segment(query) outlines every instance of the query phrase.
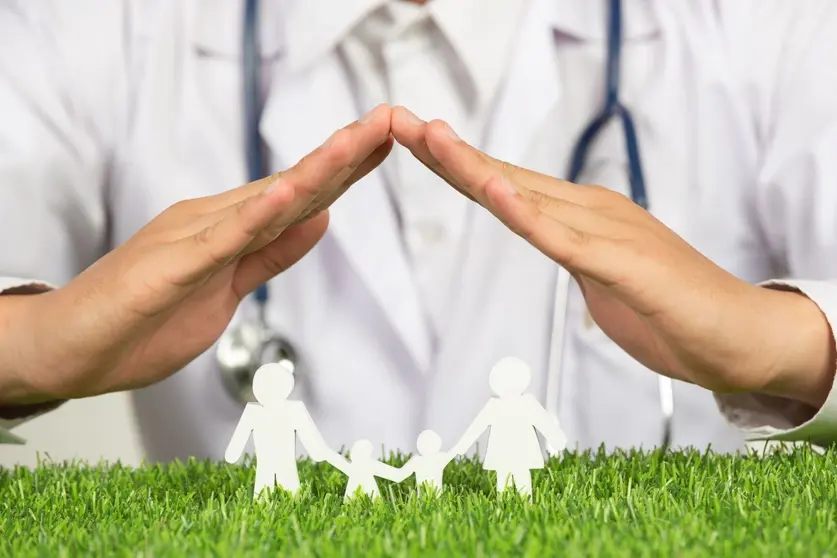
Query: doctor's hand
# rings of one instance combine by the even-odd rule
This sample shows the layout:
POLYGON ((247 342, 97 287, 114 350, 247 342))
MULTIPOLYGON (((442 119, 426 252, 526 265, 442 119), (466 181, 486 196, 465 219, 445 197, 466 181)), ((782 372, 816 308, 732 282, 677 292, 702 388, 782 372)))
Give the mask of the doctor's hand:
POLYGON ((571 273, 580 286, 592 318, 610 338, 641 363, 659 373, 723 393, 754 392, 791 398, 818 407, 824 402, 834 379, 835 353, 829 325, 817 306, 804 295, 750 285, 721 269, 630 199, 602 187, 572 184, 493 159, 460 140, 447 124, 438 120, 426 124, 400 106, 393 109, 392 132, 397 141, 411 150, 425 165, 459 191, 487 209, 512 230, 571 273))
POLYGON ((299 260, 320 240, 328 224, 327 207, 351 185, 376 167, 391 151, 390 107, 380 106, 363 119, 336 132, 331 138, 287 171, 218 195, 180 202, 166 210, 136 234, 62 288, 40 295, 0 297, 0 405, 17 405, 81 397, 149 385, 174 373, 211 346, 225 329, 243 297, 299 260))

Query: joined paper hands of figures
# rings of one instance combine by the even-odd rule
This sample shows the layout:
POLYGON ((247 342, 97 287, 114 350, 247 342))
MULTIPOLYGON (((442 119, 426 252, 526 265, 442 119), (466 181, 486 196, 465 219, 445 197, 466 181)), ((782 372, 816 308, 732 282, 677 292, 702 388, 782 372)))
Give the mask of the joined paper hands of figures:
POLYGON ((348 458, 330 449, 320 434, 304 403, 288 399, 294 387, 294 376, 281 364, 265 364, 255 374, 252 388, 257 401, 246 406, 225 453, 225 459, 232 464, 240 459, 252 433, 256 459, 254 498, 275 487, 294 493, 300 490, 296 446, 298 440, 313 461, 327 461, 348 477, 344 500, 362 492, 372 498, 379 496, 377 477, 400 483, 414 474, 418 490, 429 488, 435 493, 443 491, 443 470, 456 456, 464 455, 484 432, 489 432, 483 467, 496 472, 498 493, 512 487, 523 495, 532 496, 531 470, 542 468, 545 464, 537 431, 545 438, 550 453, 561 452, 568 442, 556 417, 548 413, 533 395, 525 392, 531 380, 531 370, 525 362, 511 356, 499 361, 490 371, 489 384, 494 393, 455 445, 443 452, 440 435, 431 430, 420 432, 416 444, 417 453, 398 469, 373 458, 373 443, 364 439, 356 441, 350 449, 348 458))

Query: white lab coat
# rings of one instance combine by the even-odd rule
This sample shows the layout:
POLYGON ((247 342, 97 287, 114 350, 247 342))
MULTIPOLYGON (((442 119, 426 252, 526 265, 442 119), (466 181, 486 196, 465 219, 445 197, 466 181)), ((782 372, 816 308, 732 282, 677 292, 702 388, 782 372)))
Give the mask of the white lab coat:
MULTIPOLYGON (((109 248, 127 239, 153 216, 180 199, 216 193, 246 181, 241 112, 240 22, 243 2, 228 1, 0 1, 0 112, 0 274, 65 283, 109 248)), ((787 275, 816 281, 816 303, 837 324, 837 256, 834 209, 837 203, 837 77, 831 61, 837 46, 837 11, 830 1, 689 1, 637 0, 626 2, 622 97, 637 122, 649 195, 655 215, 727 270, 753 283, 787 275)), ((363 437, 393 449, 413 450, 418 431, 433 427, 450 447, 490 396, 487 377, 492 364, 509 353, 529 361, 535 372, 531 389, 543 402, 552 308, 542 305, 543 295, 515 287, 520 270, 558 269, 478 206, 471 207, 467 252, 442 349, 430 367, 430 341, 380 172, 374 172, 334 205, 328 234, 312 253, 273 282, 268 317, 273 326, 295 344, 309 372, 299 379, 300 390, 326 440, 337 449, 363 437)), ((573 141, 601 103, 605 49, 604 2, 588 0, 530 0, 483 148, 498 158, 556 176, 564 176, 573 141)), ((584 302, 574 286, 570 302, 560 419, 573 446, 655 446, 662 428, 655 376, 633 361, 598 329, 584 327, 584 302)), ((302 73, 283 64, 283 11, 294 2, 263 2, 261 36, 267 101, 260 127, 274 168, 286 168, 359 113, 337 55, 327 56, 302 73)), ((210 350, 166 382, 135 393, 136 412, 149 456, 156 460, 193 455, 219 458, 243 408, 225 393, 210 350)), ((730 450, 742 446, 742 435, 723 419, 710 392, 677 382, 674 444, 730 450)), ((625 157, 620 128, 614 125, 594 150, 584 182, 624 186, 625 157)), ((834 401, 820 413, 833 423, 834 401)), ((245 304, 236 320, 253 310, 245 304)))

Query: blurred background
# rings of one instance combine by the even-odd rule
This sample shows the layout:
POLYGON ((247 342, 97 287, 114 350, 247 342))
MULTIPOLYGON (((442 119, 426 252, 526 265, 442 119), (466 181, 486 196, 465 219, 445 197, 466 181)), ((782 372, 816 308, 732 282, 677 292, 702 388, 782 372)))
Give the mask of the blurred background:
POLYGON ((32 420, 15 429, 15 433, 28 441, 25 445, 0 445, 0 466, 10 467, 15 465, 34 466, 39 459, 59 461, 80 459, 95 463, 101 460, 114 462, 118 460, 126 465, 135 466, 140 464, 144 455, 137 432, 130 397, 124 393, 116 393, 67 403, 57 410, 32 420))

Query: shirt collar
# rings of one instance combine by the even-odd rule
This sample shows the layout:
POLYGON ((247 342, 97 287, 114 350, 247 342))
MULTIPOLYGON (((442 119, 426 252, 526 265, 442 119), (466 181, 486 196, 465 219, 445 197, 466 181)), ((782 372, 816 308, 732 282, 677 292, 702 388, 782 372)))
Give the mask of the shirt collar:
POLYGON ((346 35, 371 12, 386 4, 388 0, 296 0, 287 13, 286 27, 288 63, 292 69, 299 70, 318 60, 339 44, 346 35))
MULTIPOLYGON (((525 0, 430 0, 427 5, 430 14, 464 66, 481 104, 490 100, 505 71, 513 40, 519 27, 524 9, 529 3, 525 0)), ((290 67, 294 70, 300 70, 322 57, 334 48, 368 16, 390 2, 383 0, 296 0, 287 16, 287 54, 290 67)))
MULTIPOLYGON (((472 77, 481 89, 494 80, 497 70, 492 63, 485 64, 490 52, 496 60, 505 60, 504 56, 519 24, 519 14, 527 3, 523 0, 431 0, 429 5, 443 31, 465 62, 472 77)), ((388 0, 295 0, 287 14, 287 53, 292 68, 301 68, 321 57, 333 48, 367 15, 386 4, 388 0)), ((606 24, 608 0, 551 0, 553 7, 551 24, 556 31, 579 40, 605 40, 607 36, 606 24)), ((623 39, 628 40, 641 38, 658 32, 658 22, 654 16, 650 0, 623 0, 623 39)))
POLYGON ((484 105, 490 102, 507 68, 513 44, 522 22, 522 17, 529 2, 525 0, 432 0, 429 5, 435 21, 460 59, 473 84, 479 105, 484 105))

